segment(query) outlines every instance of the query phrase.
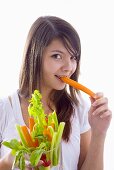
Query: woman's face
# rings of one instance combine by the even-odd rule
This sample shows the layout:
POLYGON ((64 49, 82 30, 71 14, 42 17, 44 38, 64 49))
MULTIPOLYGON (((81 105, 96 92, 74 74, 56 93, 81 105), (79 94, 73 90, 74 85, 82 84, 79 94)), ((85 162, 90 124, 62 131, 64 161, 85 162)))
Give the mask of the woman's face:
POLYGON ((75 71, 77 66, 77 64, 75 56, 71 56, 71 55, 67 50, 60 39, 54 39, 45 49, 43 54, 42 61, 42 67, 41 84, 41 90, 45 89, 46 90, 50 91, 54 89, 57 90, 61 90, 65 87, 65 83, 60 80, 59 77, 62 76, 66 76, 70 77, 75 71))

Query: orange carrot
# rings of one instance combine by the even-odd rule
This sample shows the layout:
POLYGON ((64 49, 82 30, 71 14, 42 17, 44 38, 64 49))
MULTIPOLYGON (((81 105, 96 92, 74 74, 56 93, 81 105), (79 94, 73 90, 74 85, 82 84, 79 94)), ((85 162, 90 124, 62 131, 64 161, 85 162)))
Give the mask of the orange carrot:
POLYGON ((30 134, 33 130, 33 128, 35 124, 34 118, 33 117, 29 117, 29 124, 30 134))
POLYGON ((48 117, 47 116, 45 117, 46 123, 48 123, 48 117))
POLYGON ((34 143, 34 147, 38 147, 39 146, 39 142, 38 139, 35 139, 34 143))
POLYGON ((51 126, 52 126, 54 130, 55 127, 55 123, 53 122, 51 122, 51 126))
MULTIPOLYGON (((33 117, 29 117, 29 124, 30 134, 30 136, 32 132, 35 124, 34 118, 33 117)), ((33 140, 34 144, 35 147, 39 146, 39 144, 38 139, 35 139, 33 140)))
POLYGON ((21 126, 21 130, 26 141, 29 147, 36 147, 29 132, 27 128, 27 126, 21 126))
POLYGON ((43 134, 43 135, 47 137, 50 142, 52 140, 52 136, 49 129, 47 128, 48 129, 44 129, 43 134))
POLYGON ((66 83, 73 87, 82 91, 86 93, 92 97, 94 97, 95 93, 86 87, 79 83, 67 77, 60 77, 61 80, 66 83))

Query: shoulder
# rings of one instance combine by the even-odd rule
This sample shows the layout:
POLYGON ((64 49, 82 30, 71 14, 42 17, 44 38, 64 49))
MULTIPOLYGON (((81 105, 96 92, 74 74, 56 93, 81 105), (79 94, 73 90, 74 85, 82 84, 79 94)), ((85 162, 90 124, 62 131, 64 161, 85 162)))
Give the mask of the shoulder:
POLYGON ((10 109, 8 108, 10 108, 10 104, 9 99, 8 97, 4 97, 0 99, 0 123, 3 119, 4 118, 5 118, 7 114, 7 113, 10 109))
POLYGON ((16 100, 18 93, 17 95, 17 91, 15 92, 10 95, 0 98, 0 119, 2 115, 3 116, 4 116, 6 112, 10 112, 12 107, 12 99, 16 100), (4 114, 3 115, 3 113, 4 113, 4 114))

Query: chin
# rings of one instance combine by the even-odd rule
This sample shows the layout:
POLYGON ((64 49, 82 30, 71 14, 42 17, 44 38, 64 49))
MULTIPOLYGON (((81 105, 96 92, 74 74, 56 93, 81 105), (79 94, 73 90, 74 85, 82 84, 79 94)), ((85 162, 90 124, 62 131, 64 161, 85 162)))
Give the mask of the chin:
POLYGON ((60 91, 58 90, 63 90, 65 88, 65 84, 64 86, 59 87, 61 86, 57 87, 56 87, 53 89, 60 91))

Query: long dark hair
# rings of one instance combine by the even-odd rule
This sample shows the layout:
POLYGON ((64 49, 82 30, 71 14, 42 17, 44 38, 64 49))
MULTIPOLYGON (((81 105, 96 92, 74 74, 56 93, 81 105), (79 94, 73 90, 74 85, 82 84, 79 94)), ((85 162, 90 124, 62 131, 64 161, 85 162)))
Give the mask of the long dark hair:
MULTIPOLYGON (((72 55, 76 57, 77 67, 75 71, 71 77, 74 80, 78 81, 78 79, 80 68, 80 62, 81 50, 80 39, 77 32, 76 31, 68 22, 60 18, 53 16, 42 16, 44 17, 39 17, 32 25, 27 38, 24 51, 22 69, 21 67, 19 82, 19 94, 26 98, 30 97, 33 92, 36 88, 40 90, 40 80, 41 74, 42 60, 42 56, 43 52, 47 46, 51 43, 53 39, 58 38, 62 41, 65 47, 72 55)), ((79 91, 75 90, 71 87, 70 86, 68 90, 66 87, 62 90, 58 91, 54 91, 50 96, 50 100, 54 100, 53 101, 56 107, 56 110, 59 122, 63 121, 66 122, 65 129, 63 135, 63 139, 67 141, 69 140, 71 129, 71 123, 70 119, 73 114, 74 110, 74 104, 78 105, 77 94, 78 96, 79 91)))

